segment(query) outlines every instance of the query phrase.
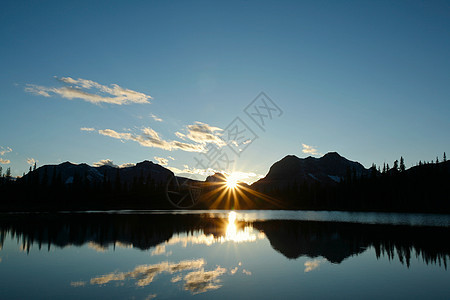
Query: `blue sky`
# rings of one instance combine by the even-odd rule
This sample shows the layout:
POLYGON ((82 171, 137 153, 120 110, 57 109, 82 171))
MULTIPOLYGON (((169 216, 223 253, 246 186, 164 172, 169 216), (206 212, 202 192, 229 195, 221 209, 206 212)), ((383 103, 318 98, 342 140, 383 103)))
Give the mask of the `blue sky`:
POLYGON ((41 165, 68 161, 92 164, 108 159, 119 165, 147 160, 157 161, 156 157, 166 159, 169 167, 194 173, 200 169, 196 162, 212 145, 225 152, 224 129, 238 116, 257 136, 239 156, 229 157, 234 163, 223 169, 265 175, 272 164, 288 154, 319 156, 333 150, 364 165, 391 163, 402 155, 408 166, 421 160, 432 160, 449 150, 450 106, 450 3, 446 1, 112 1, 40 1, 3 1, 0 10, 0 113, 2 128, 0 132, 0 161, 3 168, 11 167, 14 175, 22 175, 34 158, 41 165), (245 114, 244 109, 263 90, 283 112, 266 120, 264 132, 245 114))

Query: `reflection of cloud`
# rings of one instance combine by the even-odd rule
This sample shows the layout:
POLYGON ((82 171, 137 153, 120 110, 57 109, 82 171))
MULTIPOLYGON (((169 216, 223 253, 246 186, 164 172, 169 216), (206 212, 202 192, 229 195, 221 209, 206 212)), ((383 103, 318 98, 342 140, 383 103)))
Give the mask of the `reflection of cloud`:
POLYGON ((320 154, 317 149, 313 146, 308 145, 304 144, 302 144, 303 149, 302 150, 303 153, 314 155, 320 155, 320 154))
POLYGON ((322 262, 321 260, 315 259, 314 260, 306 261, 304 264, 305 268, 304 272, 309 272, 314 270, 317 269, 322 262))
POLYGON ((86 131, 91 132, 96 130, 93 128, 83 127, 79 129, 82 131, 86 131))
POLYGON ((171 251, 167 252, 166 251, 165 245, 157 245, 153 251, 151 252, 151 256, 160 255, 166 254, 164 255, 169 256, 173 253, 171 251))
POLYGON ((147 296, 146 299, 147 300, 153 299, 157 297, 157 294, 151 294, 147 296))
POLYGON ((104 252, 108 250, 108 247, 106 247, 91 241, 87 244, 88 248, 90 248, 98 252, 104 252))
POLYGON ((47 87, 31 84, 27 84, 25 91, 34 94, 46 97, 50 97, 54 95, 58 95, 67 99, 81 99, 88 102, 96 104, 103 103, 117 104, 118 105, 134 103, 150 103, 151 96, 128 89, 123 88, 116 84, 113 84, 109 87, 90 80, 82 79, 75 79, 68 77, 62 77, 57 79, 67 86, 60 87, 47 87))
POLYGON ((156 155, 154 158, 158 163, 159 164, 162 166, 167 166, 168 164, 168 159, 160 157, 156 157, 156 155))
POLYGON ((72 282, 69 284, 73 287, 77 287, 84 286, 86 285, 86 282, 82 281, 74 281, 76 282, 72 282))
POLYGON ((239 267, 236 267, 230 270, 230 274, 233 275, 237 272, 238 268, 239 267))
POLYGON ((185 236, 181 235, 175 235, 167 241, 166 240, 165 245, 171 245, 180 244, 184 247, 187 247, 188 244, 194 245, 195 244, 202 244, 207 246, 211 246, 212 244, 230 242, 240 243, 243 242, 254 242, 260 239, 264 239, 265 237, 264 233, 256 233, 255 229, 251 226, 246 226, 242 229, 237 229, 234 223, 227 226, 225 236, 215 236, 212 234, 206 234, 198 232, 193 235, 189 235, 185 236))
POLYGON ((141 287, 149 285, 154 279, 157 275, 163 272, 166 272, 171 274, 187 270, 193 270, 202 268, 206 263, 203 258, 196 260, 187 260, 176 263, 162 262, 158 264, 150 265, 141 265, 136 267, 133 271, 127 272, 112 273, 93 278, 90 280, 90 284, 95 285, 93 284, 100 285, 108 283, 112 281, 122 281, 129 278, 137 279, 136 285, 141 287))
POLYGON ((221 287, 218 283, 220 282, 218 277, 226 273, 226 269, 219 266, 215 270, 211 271, 206 271, 202 268, 201 270, 188 273, 184 278, 185 282, 184 289, 190 291, 194 294, 197 294, 205 292, 209 290, 213 290, 217 289, 221 287))
POLYGON ((183 278, 181 275, 176 275, 178 276, 174 276, 171 280, 172 283, 173 281, 173 283, 181 281, 183 278))

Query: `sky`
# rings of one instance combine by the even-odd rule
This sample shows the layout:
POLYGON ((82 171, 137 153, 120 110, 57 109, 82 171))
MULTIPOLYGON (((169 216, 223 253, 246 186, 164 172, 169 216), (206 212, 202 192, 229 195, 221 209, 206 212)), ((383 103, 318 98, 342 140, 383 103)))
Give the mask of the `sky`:
POLYGON ((0 165, 4 171, 10 166, 13 175, 20 175, 36 162, 38 166, 68 161, 92 165, 111 164, 124 167, 147 159, 161 164, 180 174, 206 174, 205 170, 238 172, 249 182, 267 174, 270 165, 288 155, 319 157, 332 150, 365 166, 389 164, 403 156, 407 167, 422 161, 434 160, 450 150, 450 2, 442 1, 2 1, 0 12, 0 165))

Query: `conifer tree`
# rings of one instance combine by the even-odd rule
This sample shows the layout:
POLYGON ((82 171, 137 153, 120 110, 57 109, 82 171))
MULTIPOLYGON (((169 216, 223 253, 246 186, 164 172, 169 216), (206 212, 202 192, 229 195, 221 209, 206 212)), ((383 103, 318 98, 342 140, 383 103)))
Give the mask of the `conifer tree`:
POLYGON ((404 160, 402 156, 400 159, 400 171, 403 172, 404 172, 406 168, 405 167, 404 160))
POLYGON ((443 161, 446 162, 446 154, 444 151, 443 157, 443 161))

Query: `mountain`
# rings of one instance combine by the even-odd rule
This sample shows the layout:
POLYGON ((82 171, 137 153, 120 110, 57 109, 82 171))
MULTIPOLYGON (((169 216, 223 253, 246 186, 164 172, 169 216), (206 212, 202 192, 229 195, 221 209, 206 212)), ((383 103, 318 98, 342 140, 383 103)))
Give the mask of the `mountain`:
POLYGON ((289 155, 272 165, 267 175, 252 185, 253 188, 258 189, 262 188, 266 186, 282 188, 294 183, 300 184, 304 182, 309 183, 320 183, 326 185, 332 185, 341 181, 353 173, 357 177, 370 174, 369 169, 365 169, 363 165, 357 162, 351 161, 341 156, 336 152, 330 152, 320 158, 315 158, 310 156, 302 159, 294 155, 289 155))
POLYGON ((105 181, 115 182, 120 181, 120 183, 129 185, 138 180, 146 182, 152 181, 156 184, 162 184, 166 182, 168 177, 174 175, 171 171, 148 160, 138 163, 134 166, 121 168, 105 165, 97 167, 90 166, 84 163, 80 164, 74 164, 69 162, 65 162, 58 165, 45 165, 30 173, 24 176, 25 181, 32 177, 38 179, 41 184, 52 184, 55 179, 59 182, 68 185, 81 181, 88 184, 99 184, 105 181))

